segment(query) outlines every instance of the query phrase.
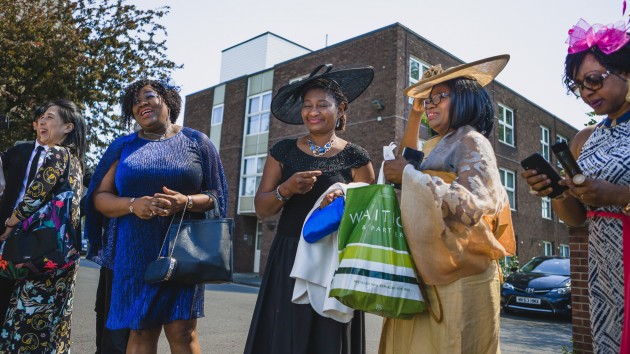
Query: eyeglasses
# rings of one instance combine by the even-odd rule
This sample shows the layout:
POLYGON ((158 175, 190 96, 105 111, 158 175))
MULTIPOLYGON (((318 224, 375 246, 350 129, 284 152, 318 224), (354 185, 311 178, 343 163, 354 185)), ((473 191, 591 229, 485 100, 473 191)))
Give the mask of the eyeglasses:
POLYGON ((156 93, 152 91, 148 91, 141 93, 139 96, 134 99, 133 104, 134 106, 138 105, 143 102, 148 102, 152 99, 159 99, 159 95, 156 93))
POLYGON ((449 93, 440 93, 429 97, 429 98, 423 100, 423 106, 426 111, 427 109, 427 108, 429 104, 438 105, 442 100, 444 98, 449 96, 449 93))
POLYGON ((580 96, 582 89, 586 88, 592 91, 597 91, 603 87, 603 81, 612 74, 609 70, 604 73, 600 74, 593 74, 586 76, 582 82, 575 81, 571 82, 568 86, 569 90, 573 92, 576 96, 580 96))

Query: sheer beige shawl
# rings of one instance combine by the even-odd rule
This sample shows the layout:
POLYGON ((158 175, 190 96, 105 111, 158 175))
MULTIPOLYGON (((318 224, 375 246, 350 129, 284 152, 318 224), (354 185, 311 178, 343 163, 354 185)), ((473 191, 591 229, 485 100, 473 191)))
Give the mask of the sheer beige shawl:
POLYGON ((490 263, 515 252, 515 241, 507 195, 501 183, 494 153, 489 140, 469 126, 464 126, 436 141, 428 141, 424 150, 430 150, 423 165, 423 172, 415 170, 410 164, 404 169, 401 197, 401 207, 403 227, 419 274, 425 284, 447 284, 461 278, 478 274, 487 270, 490 263))

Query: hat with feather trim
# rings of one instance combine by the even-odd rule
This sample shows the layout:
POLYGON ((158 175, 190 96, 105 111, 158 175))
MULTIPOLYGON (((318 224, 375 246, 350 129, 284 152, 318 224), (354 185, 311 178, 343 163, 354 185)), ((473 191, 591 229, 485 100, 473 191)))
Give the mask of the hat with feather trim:
POLYGON ((510 58, 509 54, 504 54, 483 59, 453 67, 444 71, 439 64, 430 68, 424 72, 422 79, 416 83, 406 88, 403 92, 407 96, 415 98, 428 98, 433 86, 460 77, 464 77, 475 80, 483 87, 493 81, 496 76, 504 69, 510 58))

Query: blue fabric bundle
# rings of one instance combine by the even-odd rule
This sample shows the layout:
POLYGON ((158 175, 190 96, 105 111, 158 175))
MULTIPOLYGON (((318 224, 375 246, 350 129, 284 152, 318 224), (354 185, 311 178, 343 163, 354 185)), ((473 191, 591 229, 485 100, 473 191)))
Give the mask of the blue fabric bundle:
POLYGON ((305 223, 302 232, 304 238, 308 243, 313 243, 330 234, 338 230, 345 207, 345 197, 337 197, 332 203, 325 207, 316 209, 310 216, 305 223))

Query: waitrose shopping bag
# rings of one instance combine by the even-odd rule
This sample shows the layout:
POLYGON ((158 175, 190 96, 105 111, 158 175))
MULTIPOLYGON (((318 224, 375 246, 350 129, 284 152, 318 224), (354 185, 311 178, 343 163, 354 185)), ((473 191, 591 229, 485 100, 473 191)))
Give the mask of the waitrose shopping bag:
POLYGON ((348 307, 390 318, 410 318, 415 314, 424 310, 425 306, 419 287, 412 258, 403 233, 398 202, 393 186, 380 184, 347 189, 345 208, 338 233, 339 266, 332 280, 330 295, 348 307))

